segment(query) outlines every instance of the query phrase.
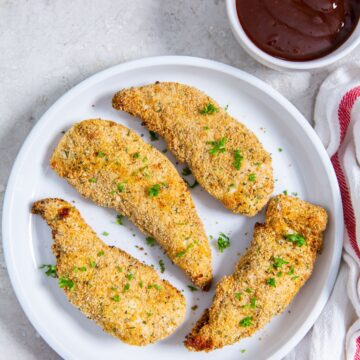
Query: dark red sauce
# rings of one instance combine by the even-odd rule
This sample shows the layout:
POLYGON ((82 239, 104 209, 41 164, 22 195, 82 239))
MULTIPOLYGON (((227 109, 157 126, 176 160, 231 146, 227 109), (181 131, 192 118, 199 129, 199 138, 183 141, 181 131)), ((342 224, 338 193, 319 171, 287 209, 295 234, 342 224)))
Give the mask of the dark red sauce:
POLYGON ((240 22, 245 32, 255 45, 268 54, 283 59, 295 61, 304 61, 316 59, 331 53, 348 39, 358 23, 360 14, 360 0, 241 0, 237 0, 237 11, 240 22))

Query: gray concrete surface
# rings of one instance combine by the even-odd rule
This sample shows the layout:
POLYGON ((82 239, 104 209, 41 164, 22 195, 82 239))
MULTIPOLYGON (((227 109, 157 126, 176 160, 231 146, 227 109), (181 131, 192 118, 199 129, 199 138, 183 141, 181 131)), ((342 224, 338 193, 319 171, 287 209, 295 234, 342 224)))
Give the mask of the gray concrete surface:
MULTIPOLYGON (((1 207, 8 177, 16 155, 27 134, 48 107, 60 96, 72 87, 89 76, 112 65, 139 58, 160 55, 190 55, 212 59, 238 67, 264 80, 278 90, 297 106, 300 111, 311 121, 315 96, 321 83, 331 69, 323 71, 286 74, 267 69, 248 56, 239 46, 229 28, 223 0, 74 0, 12 0, 0 0, 0 148, 1 152, 0 169, 0 193, 1 207)), ((1 246, 0 249, 0 359, 55 359, 59 358, 39 336, 29 322, 19 305, 10 284, 1 246)), ((344 61, 360 58, 360 48, 344 61)))

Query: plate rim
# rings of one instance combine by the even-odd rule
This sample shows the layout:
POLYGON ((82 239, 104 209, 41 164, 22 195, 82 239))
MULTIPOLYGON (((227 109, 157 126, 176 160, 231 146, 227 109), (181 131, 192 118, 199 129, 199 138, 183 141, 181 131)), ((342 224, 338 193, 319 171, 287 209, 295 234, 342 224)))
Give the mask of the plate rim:
POLYGON ((336 280, 340 265, 343 242, 344 227, 343 220, 343 212, 340 191, 336 176, 329 157, 320 139, 310 124, 295 106, 280 93, 262 80, 244 71, 229 65, 212 60, 197 57, 185 56, 157 56, 155 57, 147 57, 118 64, 96 73, 82 81, 67 91, 51 105, 39 119, 27 136, 16 156, 8 180, 4 198, 2 221, 2 239, 5 261, 10 280, 16 296, 27 317, 35 329, 54 351, 66 359, 71 359, 75 356, 66 348, 60 345, 55 336, 46 330, 38 319, 36 312, 31 309, 31 305, 21 287, 21 280, 17 276, 10 245, 11 235, 10 217, 11 211, 6 211, 12 208, 12 196, 14 192, 14 186, 22 160, 28 147, 37 136, 42 127, 46 123, 53 113, 70 99, 92 84, 116 74, 140 68, 163 65, 193 66, 221 72, 251 84, 259 90, 266 93, 270 97, 288 111, 305 132, 316 149, 325 168, 331 187, 331 194, 334 199, 335 206, 333 210, 334 218, 334 232, 335 242, 331 262, 331 270, 327 275, 321 294, 303 324, 291 336, 286 342, 275 351, 269 359, 281 359, 299 343, 314 324, 328 301, 336 280))

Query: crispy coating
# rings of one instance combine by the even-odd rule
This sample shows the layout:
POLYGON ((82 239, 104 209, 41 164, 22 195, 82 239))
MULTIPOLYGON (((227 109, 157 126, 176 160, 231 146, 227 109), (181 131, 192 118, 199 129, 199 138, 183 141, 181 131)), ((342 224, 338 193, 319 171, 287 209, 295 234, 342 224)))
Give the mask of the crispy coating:
POLYGON ((270 155, 251 131, 233 118, 211 98, 196 88, 177 83, 163 82, 137 88, 124 89, 115 94, 112 102, 115 109, 125 111, 142 119, 148 129, 161 135, 167 143, 169 148, 180 162, 187 162, 193 174, 201 186, 233 212, 249 216, 257 214, 267 203, 273 190, 272 160, 270 155))
POLYGON ((135 133, 129 129, 112 121, 98 120, 87 120, 74 125, 64 136, 55 150, 50 161, 51 167, 62 177, 75 187, 80 194, 101 206, 112 208, 126 216, 138 226, 140 230, 154 237, 163 248, 172 261, 182 269, 192 280, 196 285, 204 289, 208 289, 212 280, 211 253, 209 244, 201 221, 198 216, 190 194, 185 184, 170 161, 161 153, 150 145, 146 143, 135 133))
POLYGON ((51 228, 54 241, 51 249, 56 257, 56 272, 59 279, 59 285, 63 284, 65 293, 71 303, 78 308, 89 318, 95 321, 103 330, 129 344, 141 346, 158 341, 170 335, 183 322, 186 308, 185 300, 182 294, 168 282, 160 279, 155 270, 139 261, 120 249, 104 244, 84 221, 78 210, 62 199, 45 199, 34 203, 32 207, 32 213, 41 215, 51 228))
POLYGON ((212 305, 203 315, 185 341, 185 346, 191 351, 210 351, 236 342, 251 335, 264 326, 276 315, 282 312, 311 275, 316 256, 322 245, 322 238, 327 222, 327 214, 324 209, 293 197, 280 195, 271 199, 267 210, 265 224, 255 224, 253 240, 250 247, 240 259, 233 274, 225 277, 218 283, 212 305), (301 234, 306 243, 288 240, 285 236, 289 234, 301 234))

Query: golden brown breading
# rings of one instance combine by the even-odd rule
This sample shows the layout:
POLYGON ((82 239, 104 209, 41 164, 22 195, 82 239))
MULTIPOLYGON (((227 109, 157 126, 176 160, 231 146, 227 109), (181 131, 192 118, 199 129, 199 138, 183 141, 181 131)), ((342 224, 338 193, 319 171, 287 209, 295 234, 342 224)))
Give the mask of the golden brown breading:
POLYGON ((218 283, 212 305, 203 315, 185 341, 185 346, 192 351, 210 351, 236 342, 243 338, 248 337, 264 326, 276 315, 282 312, 311 275, 316 255, 322 244, 322 234, 325 229, 327 221, 327 215, 324 209, 293 197, 280 195, 271 199, 267 211, 265 224, 256 224, 253 239, 250 247, 240 259, 233 274, 225 277, 218 283))
POLYGON ((113 98, 113 107, 118 110, 125 111, 142 119, 149 130, 156 132, 164 138, 169 148, 180 162, 187 162, 193 174, 199 183, 213 196, 218 199, 229 209, 236 213, 252 216, 258 213, 268 201, 273 190, 273 180, 271 156, 263 147, 255 135, 247 128, 233 118, 211 98, 196 88, 177 83, 164 82, 146 86, 121 90, 113 98))
POLYGON ((95 321, 105 331, 129 344, 141 346, 158 341, 170 335, 183 322, 186 308, 184 297, 180 292, 165 280, 161 280, 154 269, 140 262, 125 252, 117 248, 108 246, 101 241, 90 227, 85 223, 77 209, 62 199, 44 199, 33 204, 32 213, 41 215, 51 228, 54 240, 52 248, 53 252, 56 257, 56 272, 59 279, 59 286, 64 288, 65 293, 71 303, 78 308, 89 318, 95 321))
POLYGON ((150 145, 146 143, 135 133, 129 129, 112 121, 98 120, 86 120, 72 127, 64 136, 55 150, 50 161, 51 167, 77 189, 81 195, 92 200, 100 206, 112 208, 126 216, 138 226, 140 230, 154 237, 163 248, 172 261, 188 274, 195 284, 204 289, 209 288, 212 279, 211 256, 210 247, 202 223, 198 216, 190 194, 185 184, 170 161, 161 153, 150 145))
POLYGON ((112 121, 98 120, 86 120, 72 127, 63 137, 54 152, 50 161, 50 165, 58 174, 66 179, 82 195, 92 200, 99 205, 112 208, 126 216, 138 226, 140 230, 154 237, 163 248, 172 261, 188 274, 194 283, 198 286, 205 289, 209 288, 212 279, 211 258, 211 251, 203 226, 197 214, 189 191, 173 165, 165 156, 153 147, 145 142, 135 133, 129 129, 112 121))

